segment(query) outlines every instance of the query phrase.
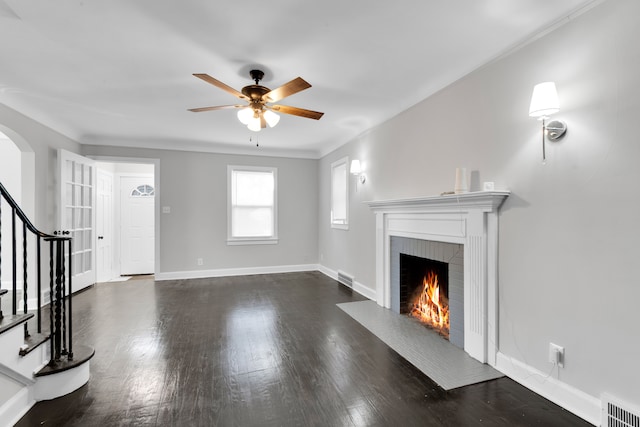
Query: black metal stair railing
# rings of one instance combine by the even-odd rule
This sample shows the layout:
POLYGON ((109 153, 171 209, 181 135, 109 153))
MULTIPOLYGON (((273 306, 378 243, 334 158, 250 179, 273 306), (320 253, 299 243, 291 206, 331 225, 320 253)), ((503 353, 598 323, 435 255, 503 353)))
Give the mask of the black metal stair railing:
MULTIPOLYGON (((11 282, 12 290, 11 312, 14 317, 21 311, 24 315, 29 313, 28 294, 35 281, 36 305, 34 311, 36 323, 36 333, 43 334, 42 317, 43 310, 42 291, 42 272, 43 250, 48 248, 49 264, 49 322, 50 360, 49 365, 54 366, 64 360, 73 361, 72 318, 72 237, 52 235, 38 231, 0 182, 0 283, 3 278, 2 217, 3 204, 10 208, 11 222, 11 282), (18 299, 19 288, 18 271, 18 257, 22 256, 21 264, 22 276, 21 290, 22 295, 21 308, 18 299), (18 246, 18 221, 21 221, 21 251, 18 246), (29 277, 30 262, 35 262, 35 277, 29 277), (35 242, 35 254, 30 255, 29 242, 35 242), (42 246, 42 241, 50 243, 42 246)), ((24 322, 25 340, 31 337, 28 322, 24 322)), ((0 321, 4 317, 0 309, 0 321)), ((23 348, 19 354, 27 353, 23 348)))

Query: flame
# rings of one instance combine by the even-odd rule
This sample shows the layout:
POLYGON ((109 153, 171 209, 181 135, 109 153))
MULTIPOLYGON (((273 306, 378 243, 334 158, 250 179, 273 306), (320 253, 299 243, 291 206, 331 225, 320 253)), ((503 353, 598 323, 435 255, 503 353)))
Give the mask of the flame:
POLYGON ((449 333, 449 311, 447 297, 440 297, 440 289, 436 273, 430 271, 423 279, 423 283, 422 290, 417 297, 410 305, 410 314, 422 322, 436 329, 442 334, 448 337, 449 333))

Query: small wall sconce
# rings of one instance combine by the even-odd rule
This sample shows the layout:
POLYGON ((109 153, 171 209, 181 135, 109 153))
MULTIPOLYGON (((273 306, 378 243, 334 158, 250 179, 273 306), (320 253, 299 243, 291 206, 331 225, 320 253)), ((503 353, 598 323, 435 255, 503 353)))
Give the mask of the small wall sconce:
POLYGON ((567 129, 566 125, 563 121, 557 120, 550 121, 547 125, 546 121, 551 115, 559 111, 559 101, 556 87, 554 82, 545 82, 536 85, 533 90, 529 112, 529 116, 537 118, 542 121, 542 139, 543 163, 546 159, 545 140, 545 134, 549 140, 554 141, 561 139, 564 135, 567 129))
MULTIPOLYGON (((356 159, 355 159, 351 161, 350 168, 350 173, 357 177, 359 182, 362 184, 364 184, 366 180, 366 175, 363 173, 360 161, 356 159)), ((357 190, 357 185, 356 188, 357 190)))

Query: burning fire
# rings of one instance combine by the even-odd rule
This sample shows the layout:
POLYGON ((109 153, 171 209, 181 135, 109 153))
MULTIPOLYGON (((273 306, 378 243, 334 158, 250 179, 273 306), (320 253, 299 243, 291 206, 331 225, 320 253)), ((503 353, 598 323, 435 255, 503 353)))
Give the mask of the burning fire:
POLYGON ((423 283, 422 290, 410 305, 410 314, 422 322, 435 329, 444 336, 448 337, 449 333, 449 313, 448 300, 445 296, 440 297, 440 288, 438 284, 438 276, 433 272, 429 272, 423 279, 423 283))

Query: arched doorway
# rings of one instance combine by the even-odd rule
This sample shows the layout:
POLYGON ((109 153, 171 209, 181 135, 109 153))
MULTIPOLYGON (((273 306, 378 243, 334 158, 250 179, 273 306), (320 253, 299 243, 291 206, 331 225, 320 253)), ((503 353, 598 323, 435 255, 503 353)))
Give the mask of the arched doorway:
MULTIPOLYGON (((27 216, 33 221, 35 210, 35 157, 34 152, 30 145, 18 134, 5 126, 0 125, 0 181, 27 216)), ((3 201, 1 216, 2 238, 2 251, 0 255, 2 260, 11 260, 12 222, 12 212, 3 201)), ((5 289, 11 289, 13 272, 11 262, 3 262, 2 269, 2 274, 0 286, 5 289)), ((36 303, 35 293, 29 296, 29 307, 36 303)), ((29 266, 30 270, 36 266, 29 266)), ((34 250, 30 246, 29 251, 34 250)), ((32 270, 27 273, 33 274, 32 270)))

